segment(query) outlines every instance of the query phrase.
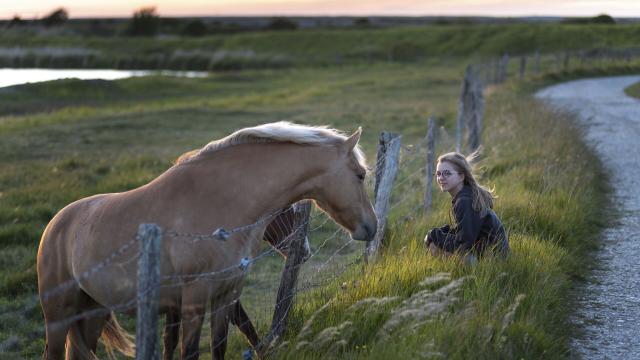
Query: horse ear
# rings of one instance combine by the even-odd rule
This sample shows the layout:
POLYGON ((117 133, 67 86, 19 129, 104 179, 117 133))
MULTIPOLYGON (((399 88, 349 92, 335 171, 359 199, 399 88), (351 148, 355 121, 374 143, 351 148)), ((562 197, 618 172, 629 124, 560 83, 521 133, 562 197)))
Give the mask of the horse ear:
POLYGON ((362 128, 358 126, 358 129, 350 136, 346 139, 343 145, 343 149, 344 148, 346 153, 350 153, 355 147, 358 143, 362 132, 362 128))

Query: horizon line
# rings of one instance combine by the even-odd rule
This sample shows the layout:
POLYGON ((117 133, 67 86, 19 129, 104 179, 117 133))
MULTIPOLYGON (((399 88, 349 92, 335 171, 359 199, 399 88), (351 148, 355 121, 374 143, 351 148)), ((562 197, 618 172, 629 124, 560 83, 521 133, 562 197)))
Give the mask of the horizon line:
MULTIPOLYGON (((608 14, 604 12, 592 15, 543 15, 539 14, 525 15, 498 15, 476 14, 447 15, 431 14, 412 15, 406 14, 312 14, 281 14, 277 13, 269 14, 231 14, 195 15, 187 14, 165 15, 159 13, 157 17, 164 18, 270 18, 281 17, 298 18, 329 17, 362 18, 371 17, 394 18, 494 18, 498 19, 521 18, 591 18, 603 15, 610 16, 615 19, 640 19, 640 15, 630 16, 616 16, 608 14)), ((96 16, 90 15, 70 16, 68 20, 81 19, 127 19, 132 17, 133 13, 130 15, 100 15, 96 16)), ((0 17, 0 21, 11 20, 17 16, 23 20, 38 20, 56 10, 56 8, 42 16, 31 18, 22 17, 16 14, 11 17, 0 17)))

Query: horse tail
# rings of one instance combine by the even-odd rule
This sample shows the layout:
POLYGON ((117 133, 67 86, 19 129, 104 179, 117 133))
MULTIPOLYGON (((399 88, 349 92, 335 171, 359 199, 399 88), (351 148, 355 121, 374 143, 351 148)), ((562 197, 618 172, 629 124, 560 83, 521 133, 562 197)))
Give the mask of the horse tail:
POLYGON ((102 334, 101 339, 110 358, 114 359, 114 350, 116 350, 128 357, 135 357, 135 348, 134 337, 121 327, 117 320, 113 312, 108 315, 102 334))

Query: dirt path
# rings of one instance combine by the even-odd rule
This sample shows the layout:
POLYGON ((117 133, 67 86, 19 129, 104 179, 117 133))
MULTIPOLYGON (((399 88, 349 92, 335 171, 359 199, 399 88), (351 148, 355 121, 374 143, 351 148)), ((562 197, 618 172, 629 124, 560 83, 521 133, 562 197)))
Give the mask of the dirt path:
POLYGON ((621 213, 620 221, 603 232, 603 247, 597 256, 598 263, 594 265, 594 270, 579 301, 577 314, 574 319, 575 323, 584 328, 584 336, 573 340, 573 346, 577 354, 587 359, 640 359, 640 100, 626 96, 623 90, 628 86, 640 81, 640 76, 624 76, 573 81, 546 88, 537 93, 536 97, 561 108, 576 112, 585 126, 587 141, 594 145, 606 168, 614 189, 614 203, 621 213))

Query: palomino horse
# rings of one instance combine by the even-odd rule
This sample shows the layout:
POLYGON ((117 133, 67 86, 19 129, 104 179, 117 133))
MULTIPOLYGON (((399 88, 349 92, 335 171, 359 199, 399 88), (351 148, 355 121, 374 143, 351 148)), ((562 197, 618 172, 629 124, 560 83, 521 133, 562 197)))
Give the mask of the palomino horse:
MULTIPOLYGON (((256 349, 260 341, 259 337, 247 313, 238 299, 225 315, 227 322, 223 323, 218 322, 219 329, 215 327, 216 323, 214 313, 211 318, 211 350, 213 359, 224 359, 226 348, 229 322, 238 327, 252 347, 256 349)), ((295 204, 282 210, 268 225, 262 239, 270 244, 273 249, 286 259, 289 253, 292 235, 298 229, 294 228, 296 224, 294 209, 295 204)), ((174 351, 178 343, 180 314, 180 309, 171 309, 167 311, 164 332, 164 343, 163 360, 172 360, 174 351)), ((303 260, 304 262, 311 256, 311 252, 308 237, 305 237, 303 260)))
POLYGON ((185 157, 150 183, 128 192, 92 196, 72 203, 58 213, 44 231, 37 257, 38 286, 45 320, 46 344, 44 358, 62 359, 67 341, 67 358, 83 358, 95 350, 101 334, 106 345, 129 354, 133 351, 110 310, 135 312, 138 248, 125 246, 135 236, 139 223, 154 223, 176 234, 210 234, 215 229, 237 229, 250 224, 243 232, 232 232, 226 241, 209 240, 195 241, 184 236, 164 236, 160 261, 163 285, 160 289, 160 312, 181 308, 181 358, 199 358, 198 346, 203 318, 209 301, 214 312, 231 303, 241 295, 245 270, 241 260, 255 258, 266 227, 258 220, 302 199, 311 199, 333 219, 350 232, 352 239, 370 241, 376 233, 377 221, 364 186, 366 170, 362 153, 357 145, 361 130, 348 137, 330 129, 279 122, 240 130, 185 157), (176 279, 190 279, 181 283, 163 283, 176 279))

